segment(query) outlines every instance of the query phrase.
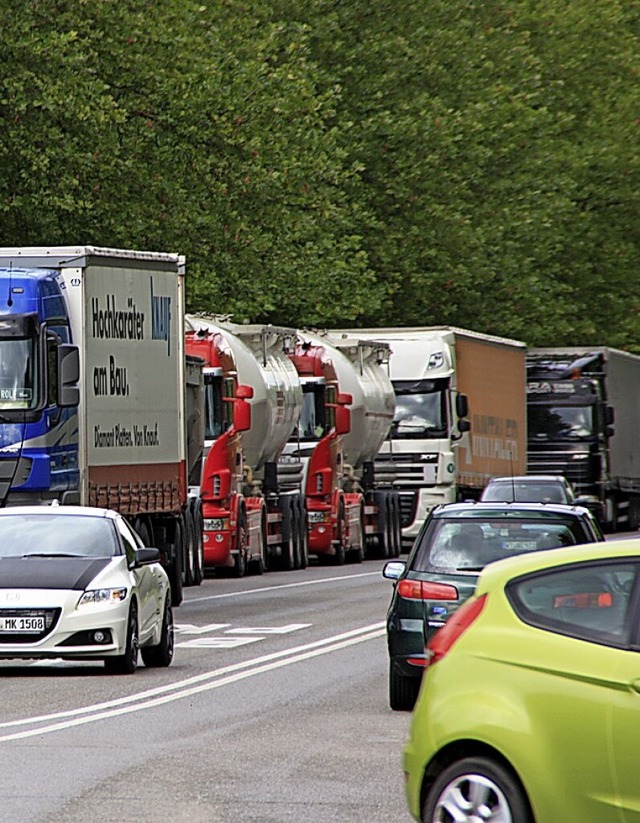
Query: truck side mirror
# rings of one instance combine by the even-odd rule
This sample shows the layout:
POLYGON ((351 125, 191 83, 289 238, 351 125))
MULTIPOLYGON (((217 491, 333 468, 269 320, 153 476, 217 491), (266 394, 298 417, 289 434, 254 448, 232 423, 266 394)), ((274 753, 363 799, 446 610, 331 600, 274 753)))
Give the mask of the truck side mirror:
POLYGON ((605 419, 605 426, 612 426, 615 421, 615 414, 613 406, 606 405, 604 409, 605 419))
POLYGON ((350 411, 345 405, 340 404, 335 406, 335 428, 336 434, 341 435, 349 433, 351 428, 350 420, 351 416, 350 411))
POLYGON ((80 375, 79 364, 79 351, 77 346, 70 344, 60 344, 57 348, 57 379, 58 383, 57 398, 57 405, 62 408, 78 406, 80 397, 78 383, 80 375))
POLYGON ((463 418, 467 417, 469 412, 468 407, 468 399, 466 395, 460 393, 456 395, 455 403, 456 407, 456 411, 458 418, 463 418))
POLYGON ((253 398, 254 394, 253 387, 245 384, 240 384, 236 387, 236 391, 235 393, 237 398, 247 400, 253 398))
POLYGON ((471 430, 471 422, 465 419, 463 419, 458 421, 458 429, 461 434, 467 432, 471 430))

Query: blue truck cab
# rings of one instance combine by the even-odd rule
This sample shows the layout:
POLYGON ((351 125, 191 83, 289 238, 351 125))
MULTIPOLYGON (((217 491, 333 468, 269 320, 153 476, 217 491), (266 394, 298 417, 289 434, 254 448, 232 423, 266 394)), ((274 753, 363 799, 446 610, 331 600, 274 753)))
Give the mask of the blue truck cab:
POLYGON ((0 268, 0 506, 37 503, 77 493, 79 483, 78 440, 79 360, 77 347, 73 343, 67 306, 54 269, 0 268))

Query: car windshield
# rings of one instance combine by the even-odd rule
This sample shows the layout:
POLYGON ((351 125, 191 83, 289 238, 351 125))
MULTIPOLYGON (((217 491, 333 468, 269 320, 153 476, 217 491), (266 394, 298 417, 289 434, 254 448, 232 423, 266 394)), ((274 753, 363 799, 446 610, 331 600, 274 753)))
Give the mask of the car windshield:
POLYGON ((48 556, 111 557, 121 553, 115 530, 112 523, 103 517, 37 513, 37 514, 0 515, 0 558, 17 557, 48 556))
POLYGON ((508 481, 492 481, 486 488, 482 495, 482 500, 492 502, 545 502, 564 503, 568 502, 568 497, 564 488, 560 483, 550 482, 508 481))
POLYGON ((549 517, 530 516, 511 512, 507 516, 496 513, 488 513, 484 516, 464 517, 433 517, 423 534, 411 565, 412 570, 420 571, 449 570, 479 570, 489 563, 517 554, 572 545, 592 541, 579 519, 551 513, 549 517))

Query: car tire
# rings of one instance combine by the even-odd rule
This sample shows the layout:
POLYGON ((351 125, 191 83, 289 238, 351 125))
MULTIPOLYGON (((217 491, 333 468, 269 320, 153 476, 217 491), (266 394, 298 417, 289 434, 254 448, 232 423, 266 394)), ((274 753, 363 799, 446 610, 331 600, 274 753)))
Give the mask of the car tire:
POLYGON ((146 667, 153 668, 168 667, 171 663, 173 658, 174 648, 174 627, 172 609, 169 595, 165 600, 160 641, 157 645, 142 647, 141 652, 142 659, 146 667))
POLYGON ((412 711, 415 705, 421 685, 421 677, 412 677, 399 673, 391 663, 389 671, 389 704, 391 709, 395 711, 412 711))
POLYGON ((124 652, 120 655, 104 659, 106 671, 111 674, 125 675, 132 674, 136 671, 138 663, 139 645, 137 614, 136 605, 133 602, 130 607, 128 618, 126 642, 124 652))
POLYGON ((532 815, 527 798, 517 778, 504 766, 488 758, 478 757, 469 757, 457 761, 446 768, 435 780, 428 792, 423 806, 422 819, 423 823, 435 823, 445 820, 469 820, 484 819, 509 820, 519 823, 532 823, 532 815), (452 816, 457 810, 458 816, 452 816))

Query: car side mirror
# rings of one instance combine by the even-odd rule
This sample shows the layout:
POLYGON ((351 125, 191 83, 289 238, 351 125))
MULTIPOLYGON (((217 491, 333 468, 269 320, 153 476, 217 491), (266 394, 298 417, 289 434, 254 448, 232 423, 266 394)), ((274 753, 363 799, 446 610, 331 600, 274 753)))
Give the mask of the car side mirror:
POLYGON ((135 560, 135 567, 149 565, 153 563, 160 562, 160 557, 161 557, 159 549, 151 547, 147 547, 143 548, 136 549, 135 560))
POLYGON ((394 560, 389 562, 384 566, 382 571, 383 577, 396 581, 400 578, 406 569, 406 565, 405 561, 394 560))

